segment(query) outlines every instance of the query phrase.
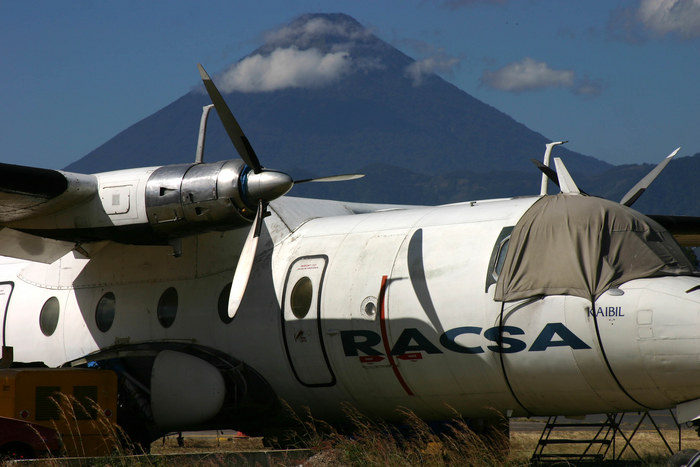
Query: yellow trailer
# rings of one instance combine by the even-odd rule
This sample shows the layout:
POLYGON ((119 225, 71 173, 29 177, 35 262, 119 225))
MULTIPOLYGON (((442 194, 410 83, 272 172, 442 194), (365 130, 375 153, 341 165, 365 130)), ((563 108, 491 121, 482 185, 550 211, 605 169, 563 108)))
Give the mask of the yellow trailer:
POLYGON ((0 370, 0 415, 30 422, 56 429, 60 435, 66 454, 70 456, 95 456, 108 454, 116 448, 118 440, 116 423, 117 401, 117 377, 114 372, 106 370, 66 368, 55 369, 43 368, 14 368, 0 370))

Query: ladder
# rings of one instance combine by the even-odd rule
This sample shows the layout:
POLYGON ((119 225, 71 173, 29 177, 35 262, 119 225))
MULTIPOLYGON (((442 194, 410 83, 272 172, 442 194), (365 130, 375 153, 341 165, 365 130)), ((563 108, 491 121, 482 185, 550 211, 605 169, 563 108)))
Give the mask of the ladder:
POLYGON ((531 459, 532 464, 537 464, 552 461, 569 460, 579 462, 594 462, 599 463, 603 461, 615 439, 615 433, 620 425, 616 414, 606 414, 605 420, 601 422, 571 422, 561 421, 559 416, 550 416, 546 422, 539 440, 531 459), (585 429, 586 434, 589 430, 594 435, 581 439, 571 437, 571 429, 585 429), (555 452, 545 452, 546 448, 552 446, 565 446, 574 452, 562 452, 560 448, 555 452), (586 449, 579 449, 583 444, 586 449))
MULTIPOLYGON (((604 413, 602 421, 592 422, 583 422, 561 421, 559 416, 550 416, 546 422, 539 440, 530 461, 535 465, 565 460, 578 463, 588 462, 598 464, 604 461, 612 446, 611 460, 619 461, 628 447, 640 460, 642 458, 632 444, 632 440, 645 420, 650 421, 671 455, 674 451, 651 413, 647 412, 639 412, 640 417, 629 436, 620 428, 625 414, 621 413, 604 413), (545 452, 547 447, 568 446, 568 450, 576 452, 563 452, 561 448, 545 452), (574 431, 578 433, 592 434, 583 438, 571 436, 574 431), (622 446, 616 453, 616 439, 619 435, 622 446), (581 446, 585 446, 582 451, 581 446)), ((681 427, 678 423, 674 413, 669 410, 674 424, 678 431, 678 450, 681 450, 681 427)))

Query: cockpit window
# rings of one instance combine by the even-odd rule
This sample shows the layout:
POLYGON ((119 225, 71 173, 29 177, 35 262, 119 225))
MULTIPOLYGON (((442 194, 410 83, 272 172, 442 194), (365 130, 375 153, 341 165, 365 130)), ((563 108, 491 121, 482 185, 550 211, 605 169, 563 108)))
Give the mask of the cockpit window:
POLYGON ((494 279, 497 279, 501 272, 503 267, 507 253, 510 237, 507 237, 500 243, 495 263, 492 273, 494 279))
POLYGON ((488 272, 486 277, 485 292, 488 292, 488 288, 493 284, 495 284, 502 270, 507 254, 510 237, 514 227, 512 226, 507 226, 502 229, 494 245, 490 259, 489 264, 488 272))

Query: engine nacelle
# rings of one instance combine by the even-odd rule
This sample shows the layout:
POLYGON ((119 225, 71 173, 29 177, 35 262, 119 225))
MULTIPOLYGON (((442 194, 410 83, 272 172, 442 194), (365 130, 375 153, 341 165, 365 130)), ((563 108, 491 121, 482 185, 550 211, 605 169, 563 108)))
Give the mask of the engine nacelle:
MULTIPOLYGON (((9 187, 7 192, 0 192, 0 254, 43 262, 52 262, 72 249, 75 244, 101 240, 110 240, 130 244, 167 244, 173 239, 211 230, 226 230, 249 226, 255 215, 255 200, 250 207, 245 201, 247 169, 243 161, 234 159, 219 162, 172 165, 153 168, 119 170, 91 175, 7 165, 3 166, 5 183, 9 187), (40 237, 57 241, 56 245, 45 245, 40 237), (47 181, 43 184, 34 184, 34 180, 47 181), (38 255, 39 250, 51 253, 38 255), (35 248, 27 247, 38 242, 35 248)), ((258 175, 254 188, 260 184, 258 175)))
POLYGON ((247 207, 242 197, 240 185, 240 177, 246 165, 239 159, 202 164, 188 164, 164 166, 157 169, 152 173, 147 182, 145 196, 145 204, 148 221, 156 234, 163 237, 176 237, 207 230, 225 230, 250 224, 250 218, 256 214, 247 207))

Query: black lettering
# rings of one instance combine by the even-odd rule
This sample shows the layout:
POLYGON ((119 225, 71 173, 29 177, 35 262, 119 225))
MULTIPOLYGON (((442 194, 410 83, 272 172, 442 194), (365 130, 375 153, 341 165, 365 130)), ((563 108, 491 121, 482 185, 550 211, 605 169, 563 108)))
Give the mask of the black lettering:
POLYGON ((460 353, 471 354, 476 354, 485 352, 481 346, 472 347, 466 347, 459 344, 455 341, 458 336, 465 334, 473 334, 480 335, 482 328, 480 327, 464 326, 466 327, 460 327, 453 329, 447 331, 440 336, 440 344, 449 350, 460 353))
POLYGON ((403 330, 393 347, 391 351, 391 355, 401 355, 410 352, 426 351, 428 354, 443 353, 415 328, 408 328, 403 330), (415 344, 410 344, 413 340, 415 344))
POLYGON ((543 351, 550 347, 567 346, 573 349, 591 349, 588 345, 579 338, 562 323, 548 323, 535 340, 529 350, 530 351, 543 351), (554 341, 552 340, 555 334, 559 336, 561 340, 554 341))
POLYGON ((362 352, 366 355, 381 355, 383 354, 372 347, 381 344, 381 338, 377 333, 367 330, 344 330, 340 332, 345 356, 358 356, 358 351, 362 352))
POLYGON ((489 340, 496 343, 498 345, 491 345, 486 347, 493 352, 502 353, 514 353, 522 351, 526 348, 526 343, 518 339, 504 336, 504 334, 507 333, 513 335, 522 335, 526 333, 523 330, 517 327, 511 326, 505 326, 501 327, 494 327, 489 329, 484 332, 484 337, 489 340))

